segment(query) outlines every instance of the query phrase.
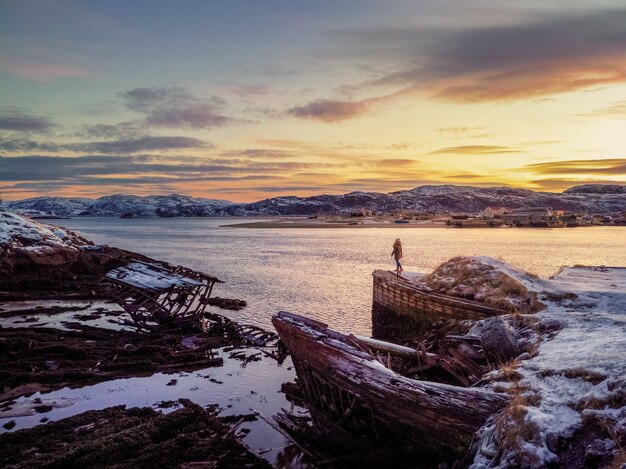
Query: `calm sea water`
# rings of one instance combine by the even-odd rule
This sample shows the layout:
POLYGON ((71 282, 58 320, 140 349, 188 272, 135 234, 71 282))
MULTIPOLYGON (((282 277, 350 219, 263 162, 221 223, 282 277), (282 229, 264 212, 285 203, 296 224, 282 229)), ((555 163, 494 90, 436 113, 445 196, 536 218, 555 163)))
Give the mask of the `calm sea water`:
POLYGON ((459 229, 435 228, 395 229, 391 228, 327 229, 259 229, 220 227, 243 220, 206 218, 148 219, 78 218, 53 222, 79 232, 95 242, 113 245, 173 263, 180 264, 214 275, 227 283, 216 286, 213 295, 245 299, 249 306, 240 312, 225 313, 233 319, 271 329, 270 317, 277 311, 286 310, 306 315, 325 322, 336 329, 369 335, 371 328, 372 271, 376 269, 393 269, 394 263, 390 256, 394 239, 400 237, 403 243, 405 270, 427 272, 451 257, 459 255, 485 255, 501 259, 517 267, 544 277, 552 275, 563 265, 626 265, 626 227, 593 227, 566 229, 459 229))

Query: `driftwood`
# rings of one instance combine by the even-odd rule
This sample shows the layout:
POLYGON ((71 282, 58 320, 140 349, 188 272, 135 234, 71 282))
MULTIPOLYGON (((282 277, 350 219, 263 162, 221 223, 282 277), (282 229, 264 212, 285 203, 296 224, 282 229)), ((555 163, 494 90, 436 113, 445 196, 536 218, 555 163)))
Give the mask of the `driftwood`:
POLYGON ((273 317, 272 321, 284 344, 291 353, 296 370, 308 402, 335 417, 337 423, 381 435, 385 431, 422 445, 434 444, 461 454, 468 446, 472 437, 489 416, 503 408, 509 400, 507 396, 476 388, 467 388, 406 378, 387 368, 371 355, 362 350, 367 346, 400 354, 409 354, 408 348, 391 344, 387 345, 358 336, 350 337, 329 329, 326 324, 286 312, 281 312, 273 317))

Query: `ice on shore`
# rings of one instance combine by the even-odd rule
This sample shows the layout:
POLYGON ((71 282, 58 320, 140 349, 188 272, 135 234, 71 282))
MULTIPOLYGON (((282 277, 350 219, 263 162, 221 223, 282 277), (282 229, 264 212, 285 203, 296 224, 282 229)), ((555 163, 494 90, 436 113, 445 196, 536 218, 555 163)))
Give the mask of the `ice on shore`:
POLYGON ((552 297, 543 298, 547 309, 535 315, 539 326, 552 333, 544 333, 536 353, 532 358, 521 362, 517 370, 523 377, 517 385, 535 396, 528 402, 523 399, 515 404, 523 408, 523 425, 532 430, 525 438, 522 431, 505 437, 502 430, 503 422, 490 421, 479 431, 480 439, 472 468, 502 468, 517 464, 541 467, 556 462, 560 443, 572 437, 583 425, 585 417, 594 415, 602 417, 609 431, 617 440, 626 436, 626 400, 624 396, 626 388, 626 268, 612 267, 565 267, 550 280, 538 279, 518 271, 497 260, 481 257, 483 261, 503 269, 523 283, 530 290, 553 293, 552 297), (517 438, 515 442, 504 442, 504 438, 517 438), (566 292, 574 294, 559 298, 558 295, 566 292))

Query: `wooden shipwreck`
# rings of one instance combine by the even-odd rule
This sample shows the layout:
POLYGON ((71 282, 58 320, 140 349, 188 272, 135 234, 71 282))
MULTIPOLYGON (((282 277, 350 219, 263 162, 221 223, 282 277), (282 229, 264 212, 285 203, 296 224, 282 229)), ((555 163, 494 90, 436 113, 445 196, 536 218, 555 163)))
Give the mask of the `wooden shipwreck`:
POLYGON ((504 407, 509 397, 479 388, 470 388, 407 378, 390 369, 392 361, 398 359, 409 360, 422 368, 442 366, 441 358, 427 352, 361 336, 345 335, 330 329, 326 324, 288 312, 280 312, 271 319, 285 347, 289 350, 306 399, 311 405, 329 415, 337 424, 357 432, 366 432, 376 436, 391 435, 421 447, 430 447, 460 455, 467 451, 474 433, 482 426, 487 418, 504 407))
POLYGON ((400 338, 409 337, 417 331, 441 319, 467 319, 478 320, 493 316, 509 314, 505 311, 479 302, 446 295, 430 291, 405 278, 396 276, 394 272, 383 270, 375 270, 373 274, 373 289, 372 332, 374 337, 381 338, 400 338))
POLYGON ((215 277, 180 266, 172 266, 164 264, 135 261, 125 266, 117 268, 107 273, 104 282, 107 295, 123 307, 130 315, 137 325, 145 327, 155 323, 171 324, 197 321, 204 315, 214 284, 223 282, 215 277))

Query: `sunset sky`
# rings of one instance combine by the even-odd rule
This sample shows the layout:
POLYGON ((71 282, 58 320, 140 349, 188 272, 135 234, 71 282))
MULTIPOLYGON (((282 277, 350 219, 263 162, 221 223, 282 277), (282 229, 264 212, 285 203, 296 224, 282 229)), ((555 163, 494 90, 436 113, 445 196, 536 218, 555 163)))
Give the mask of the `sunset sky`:
POLYGON ((557 192, 580 183, 626 183, 626 5, 625 1, 533 0, 506 2, 499 0, 384 0, 72 1, 0 0, 0 191, 5 200, 47 195, 94 197, 118 193, 143 195, 177 193, 236 201, 252 201, 274 196, 348 192, 356 190, 387 192, 428 184, 501 185, 557 192))

